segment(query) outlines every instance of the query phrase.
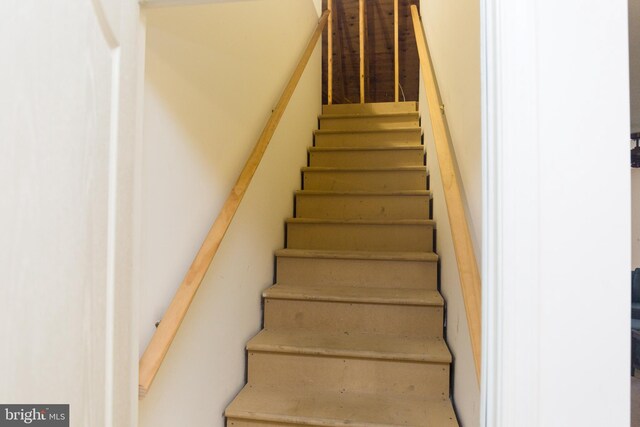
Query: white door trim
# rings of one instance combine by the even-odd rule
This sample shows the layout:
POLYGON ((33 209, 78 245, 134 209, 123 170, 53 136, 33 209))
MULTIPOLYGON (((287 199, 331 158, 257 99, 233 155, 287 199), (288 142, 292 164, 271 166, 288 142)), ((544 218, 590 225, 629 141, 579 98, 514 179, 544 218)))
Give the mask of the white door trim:
POLYGON ((483 169, 483 287, 483 375, 481 391, 482 426, 538 426, 539 405, 538 384, 539 373, 538 358, 539 329, 538 266, 540 243, 538 238, 539 214, 538 121, 536 39, 537 35, 535 2, 527 0, 483 0, 481 8, 482 47, 483 169))
POLYGON ((629 426, 629 279, 630 257, 629 114, 627 1, 590 2, 541 0, 481 0, 483 125, 483 374, 481 393, 482 425, 489 427, 579 426, 629 426))

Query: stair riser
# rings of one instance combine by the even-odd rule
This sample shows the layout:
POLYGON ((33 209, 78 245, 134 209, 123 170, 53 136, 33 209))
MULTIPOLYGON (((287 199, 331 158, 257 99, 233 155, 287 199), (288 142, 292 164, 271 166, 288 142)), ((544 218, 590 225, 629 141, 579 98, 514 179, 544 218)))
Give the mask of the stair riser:
POLYGON ((401 397, 442 399, 448 397, 449 377, 449 367, 445 364, 435 364, 416 362, 302 355, 296 354, 256 352, 249 351, 248 383, 253 385, 287 387, 305 389, 309 388, 335 392, 378 393, 392 393, 401 397))
POLYGON ((314 139, 316 147, 385 147, 408 146, 421 145, 421 132, 418 128, 416 131, 378 132, 350 133, 332 133, 326 134, 320 133, 316 134, 314 139))
POLYGON ((341 104, 323 105, 323 114, 375 114, 415 112, 417 111, 417 102, 386 102, 388 103, 354 104, 341 104))
POLYGON ((391 129, 414 127, 419 127, 419 119, 416 113, 404 116, 390 116, 368 117, 354 117, 332 118, 324 117, 320 119, 320 129, 329 130, 368 130, 391 129))
POLYGON ((309 155, 309 165, 313 167, 361 167, 365 168, 415 166, 420 166, 424 165, 424 153, 423 149, 415 150, 401 149, 397 150, 354 151, 311 151, 309 155))
POLYGON ((443 330, 443 307, 431 306, 417 306, 317 301, 285 300, 265 298, 264 319, 265 328, 300 328, 310 331, 320 331, 342 333, 372 333, 419 337, 441 337, 443 330))
POLYGON ((336 219, 429 219, 429 197, 425 195, 387 195, 383 196, 363 195, 337 195, 327 194, 319 195, 297 194, 296 199, 296 217, 301 218, 336 219))
POLYGON ((303 173, 303 188, 309 190, 332 191, 394 191, 425 190, 427 187, 427 174, 426 169, 420 168, 423 170, 416 170, 402 171, 398 170, 388 171, 312 171, 308 170, 303 173))
POLYGON ((292 284, 300 286, 346 286, 384 288, 407 288, 437 290, 437 263, 424 261, 369 260, 277 257, 277 284, 292 284))
POLYGON ((429 252, 433 251, 433 227, 429 225, 399 225, 395 224, 387 225, 321 224, 291 223, 287 225, 287 247, 295 249, 340 250, 397 251, 404 251, 408 252, 415 251, 429 252))

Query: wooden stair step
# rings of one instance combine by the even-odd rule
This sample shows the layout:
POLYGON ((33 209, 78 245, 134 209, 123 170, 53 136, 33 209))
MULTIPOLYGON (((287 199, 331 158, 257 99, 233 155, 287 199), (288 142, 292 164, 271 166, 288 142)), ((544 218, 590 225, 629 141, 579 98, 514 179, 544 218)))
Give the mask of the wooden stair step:
POLYGON ((263 292, 263 298, 274 299, 308 301, 321 301, 372 304, 399 305, 424 306, 431 306, 442 307, 444 303, 443 299, 438 291, 407 288, 383 288, 339 287, 323 286, 315 287, 275 284, 263 292))
POLYGON ((408 146, 374 147, 361 147, 357 148, 349 147, 311 147, 308 149, 309 159, 309 166, 314 167, 387 167, 410 166, 425 166, 425 154, 423 145, 406 145, 408 146))
POLYGON ((379 147, 410 146, 421 145, 422 128, 418 127, 407 127, 407 128, 355 130, 339 130, 321 129, 314 131, 314 146, 319 147, 379 147))
POLYGON ((307 218, 288 218, 285 223, 316 224, 333 224, 356 225, 418 225, 435 226, 435 221, 430 219, 391 219, 387 220, 383 219, 329 219, 307 218))
POLYGON ((371 333, 375 334, 424 337, 442 337, 444 304, 442 297, 437 290, 421 288, 384 288, 344 286, 311 286, 305 283, 293 284, 277 284, 264 291, 264 329, 304 329, 311 334, 319 332, 352 333, 371 333))
POLYGON ((456 417, 449 399, 429 399, 411 398, 400 395, 369 394, 363 393, 338 393, 324 392, 306 388, 289 390, 273 387, 261 387, 247 384, 226 410, 225 414, 229 419, 228 427, 323 426, 350 427, 457 427, 456 417))
POLYGON ((348 196, 426 196, 431 197, 431 192, 428 190, 408 190, 386 191, 337 191, 315 190, 298 190, 294 193, 297 195, 324 195, 326 194, 348 196))
POLYGON ((323 114, 368 114, 398 112, 414 112, 418 110, 418 103, 414 101, 405 101, 403 102, 392 102, 370 103, 339 104, 323 105, 322 110, 323 114))
POLYGON ((286 220, 287 228, 286 240, 287 248, 377 251, 433 251, 433 240, 435 221, 431 220, 363 220, 359 219, 351 220, 304 218, 291 218, 286 220))
POLYGON ((343 251, 321 250, 289 249, 281 249, 275 251, 276 257, 316 258, 335 259, 375 260, 419 261, 436 262, 438 259, 438 254, 431 252, 382 252, 360 251, 343 251))
POLYGON ((298 249, 284 249, 276 251, 276 270, 277 282, 281 284, 291 284, 315 286, 327 285, 331 286, 396 287, 430 289, 437 290, 437 262, 438 258, 435 253, 415 252, 403 252, 337 251, 298 249))
POLYGON ((309 355, 319 355, 335 357, 343 357, 441 363, 451 363, 451 355, 446 344, 441 337, 423 337, 419 338, 373 334, 351 334, 322 332, 310 334, 305 331, 293 329, 277 330, 268 330, 264 329, 247 343, 247 350, 280 353, 291 353, 309 355))
POLYGON ((294 352, 281 352, 248 350, 248 384, 259 386, 287 387, 292 389, 309 388, 337 393, 369 393, 396 394, 408 397, 431 398, 446 398, 449 394, 450 363, 442 363, 392 359, 331 356, 324 354, 305 354, 294 352))
POLYGON ((419 118, 419 112, 415 111, 409 111, 405 112, 397 112, 363 113, 345 113, 341 114, 335 113, 323 113, 319 115, 319 119, 340 119, 363 118, 380 118, 393 117, 402 118, 404 117, 419 118))
POLYGON ((354 151, 359 153, 370 152, 375 152, 379 151, 383 152, 398 151, 409 151, 414 150, 424 152, 424 145, 416 145, 414 146, 383 147, 316 147, 312 146, 307 148, 307 151, 312 152, 347 152, 354 151))
POLYGON ((407 166, 385 167, 316 167, 310 166, 301 168, 301 172, 316 172, 320 173, 345 172, 393 172, 416 171, 425 171, 426 167, 422 165, 416 165, 414 166, 407 166))
MULTIPOLYGON (((451 356, 441 336, 418 336, 395 334, 382 334, 375 331, 364 333, 353 330, 337 330, 329 325, 329 329, 316 330, 313 334, 306 328, 296 329, 289 323, 273 328, 267 328, 251 340, 247 347, 249 364, 248 375, 249 384, 260 385, 287 386, 293 388, 307 386, 327 391, 341 392, 396 393, 408 396, 438 398, 448 396, 451 356)), ((375 323, 380 319, 375 306, 367 309, 366 318, 375 323)), ((342 325, 344 320, 337 311, 332 323, 342 325)), ((406 318, 405 321, 413 322, 414 318, 406 318)), ((306 316, 310 311, 298 312, 306 316)))
POLYGON ((431 192, 427 190, 395 191, 352 191, 301 190, 295 192, 296 217, 314 218, 373 219, 429 219, 430 210, 429 201, 431 197, 431 192))
POLYGON ((420 117, 418 112, 389 112, 387 113, 359 114, 323 114, 319 116, 320 129, 347 130, 393 129, 395 128, 416 127, 420 125, 420 117))
POLYGON ((380 135, 385 137, 389 137, 395 135, 402 134, 421 135, 422 129, 416 126, 390 129, 318 129, 313 131, 314 135, 351 135, 349 136, 358 135, 380 135))
POLYGON ((308 190, 343 191, 390 191, 419 190, 426 189, 428 172, 425 166, 401 166, 402 167, 366 168, 302 167, 303 179, 303 189, 308 190))

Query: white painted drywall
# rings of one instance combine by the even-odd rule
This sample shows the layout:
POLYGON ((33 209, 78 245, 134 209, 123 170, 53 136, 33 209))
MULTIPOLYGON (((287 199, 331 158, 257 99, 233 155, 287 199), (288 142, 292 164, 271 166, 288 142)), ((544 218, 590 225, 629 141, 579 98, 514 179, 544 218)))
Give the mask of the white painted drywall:
POLYGON ((626 0, 591 2, 540 0, 485 0, 486 54, 483 65, 486 75, 486 172, 485 287, 485 359, 489 370, 486 383, 486 426, 499 427, 557 426, 624 427, 629 426, 629 371, 630 367, 629 282, 631 219, 628 136, 629 132, 629 67, 626 0))
POLYGON ((640 0, 628 0, 628 5, 629 15, 628 19, 629 25, 629 57, 630 61, 629 65, 630 77, 631 130, 631 132, 640 132, 640 24, 640 0))
MULTIPOLYGON (((630 87, 630 103, 631 117, 630 132, 640 132, 640 24, 640 0, 628 0, 629 15, 628 19, 629 25, 629 55, 630 87)), ((631 173, 632 220, 632 269, 640 267, 640 170, 632 168, 631 173)))
POLYGON ((66 0, 49 3, 11 0, 0 3, 0 76, 0 195, 0 342, 0 403, 70 404, 72 426, 135 426, 135 401, 137 354, 133 353, 131 256, 132 164, 135 144, 136 42, 138 4, 125 0, 107 2, 66 0))
MULTIPOLYGON (((146 69, 143 154, 140 217, 142 231, 140 242, 140 352, 144 349, 164 311, 224 201, 317 24, 318 16, 313 1, 289 0, 262 0, 146 10, 146 69)), ((306 147, 310 145, 321 105, 320 49, 317 48, 213 263, 147 397, 140 404, 140 427, 224 426, 223 410, 245 383, 245 344, 261 327, 261 292, 274 282, 274 250, 284 246, 284 219, 293 215, 293 192, 300 187, 300 167, 306 163, 306 147)))
MULTIPOLYGON (((423 21, 450 129, 454 151, 460 172, 460 180, 467 209, 469 224, 479 268, 481 264, 482 220, 482 186, 480 78, 480 17, 478 0, 466 0, 455 2, 436 0, 422 0, 420 4, 423 21)), ((421 77, 420 105, 431 187, 433 194, 433 216, 437 223, 437 251, 440 258, 441 291, 447 303, 447 342, 454 356, 454 370, 453 396, 457 412, 462 424, 469 427, 478 426, 480 395, 474 364, 461 289, 436 152, 434 147, 423 81, 421 77)))

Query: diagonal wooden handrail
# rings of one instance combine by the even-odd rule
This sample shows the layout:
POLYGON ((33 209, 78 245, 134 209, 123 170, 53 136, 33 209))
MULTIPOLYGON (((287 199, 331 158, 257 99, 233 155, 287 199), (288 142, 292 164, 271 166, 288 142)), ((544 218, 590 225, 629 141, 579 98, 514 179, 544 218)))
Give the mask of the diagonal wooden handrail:
POLYGON ((467 221, 451 147, 450 135, 444 108, 441 99, 422 23, 416 5, 411 5, 411 11, 413 24, 424 81, 432 130, 438 159, 452 237, 461 285, 475 365, 477 379, 480 380, 481 365, 481 281, 467 221))
POLYGON ((208 233, 201 247, 157 328, 139 363, 139 398, 143 399, 149 389, 201 283, 216 253, 227 230, 275 131, 293 93, 304 71, 309 59, 326 25, 330 11, 325 11, 319 19, 318 23, 300 59, 277 104, 263 130, 253 150, 219 214, 208 233))

